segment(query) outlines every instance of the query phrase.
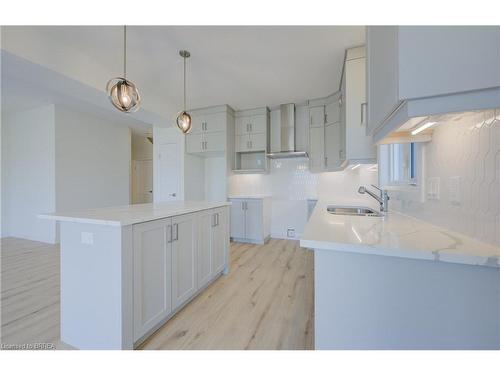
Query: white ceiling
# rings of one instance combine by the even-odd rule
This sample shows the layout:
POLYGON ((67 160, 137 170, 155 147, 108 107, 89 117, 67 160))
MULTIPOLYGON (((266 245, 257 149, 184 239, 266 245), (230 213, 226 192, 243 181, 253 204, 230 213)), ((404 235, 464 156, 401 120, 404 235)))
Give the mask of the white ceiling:
MULTIPOLYGON (((227 103, 235 109, 241 109, 292 102, 298 103, 308 99, 328 95, 338 89, 345 48, 364 44, 364 26, 130 26, 128 30, 128 78, 135 82, 141 92, 144 108, 168 118, 173 118, 182 105, 182 59, 178 54, 178 49, 188 49, 192 55, 188 62, 188 107, 194 108, 227 103)), ((2 27, 2 48, 12 53, 103 91, 108 79, 122 74, 122 26, 17 26, 13 27, 2 27)))

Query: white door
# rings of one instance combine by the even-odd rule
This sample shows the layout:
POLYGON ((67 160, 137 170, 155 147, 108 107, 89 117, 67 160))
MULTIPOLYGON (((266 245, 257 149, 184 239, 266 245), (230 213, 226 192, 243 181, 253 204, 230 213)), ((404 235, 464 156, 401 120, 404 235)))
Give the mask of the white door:
POLYGON ((213 210, 208 210, 206 211, 202 211, 199 215, 199 229, 198 252, 198 288, 202 287, 209 282, 213 274, 213 252, 212 245, 213 229, 215 226, 215 214, 213 210))
POLYGON ((330 103, 326 105, 325 110, 325 117, 326 123, 330 124, 332 123, 339 122, 340 120, 340 109, 339 102, 337 96, 335 96, 334 100, 330 103))
POLYGON ((232 203, 231 208, 230 224, 231 228, 231 237, 236 238, 245 238, 245 213, 244 209, 245 205, 245 201, 241 200, 231 200, 232 203))
POLYGON ((249 135, 245 134, 244 135, 240 135, 236 136, 236 151, 239 152, 243 152, 248 151, 250 150, 249 146, 250 144, 249 139, 249 135))
POLYGON ((263 221, 262 200, 258 199, 252 199, 246 201, 245 208, 245 230, 246 234, 245 238, 247 239, 261 241, 263 234, 263 221))
POLYGON ((207 132, 222 132, 226 130, 226 120, 225 118, 226 114, 224 113, 213 113, 215 114, 210 114, 204 115, 204 131, 207 132))
POLYGON ((197 258, 196 254, 197 250, 196 227, 195 220, 197 214, 188 214, 175 217, 172 220, 172 308, 176 309, 189 299, 197 291, 197 258))
POLYGON ((174 201, 180 199, 180 190, 181 172, 179 154, 179 143, 165 143, 159 145, 159 165, 158 169, 159 175, 159 184, 160 192, 158 192, 158 201, 162 202, 165 201, 174 201))
POLYGON ((211 245, 213 256, 213 263, 212 267, 214 275, 220 272, 224 269, 226 262, 228 249, 227 246, 227 216, 226 209, 215 209, 215 220, 214 225, 212 229, 212 240, 211 245))
POLYGON ((236 131, 236 135, 241 135, 248 134, 250 131, 250 117, 246 116, 242 117, 236 117, 235 122, 236 131))
POLYGON ((152 160, 132 160, 132 204, 151 203, 153 200, 153 165, 152 160))
POLYGON ((171 248, 169 242, 170 227, 171 219, 166 219, 133 225, 133 284, 134 314, 133 318, 134 324, 134 341, 140 338, 170 314, 172 309, 171 300, 171 248))

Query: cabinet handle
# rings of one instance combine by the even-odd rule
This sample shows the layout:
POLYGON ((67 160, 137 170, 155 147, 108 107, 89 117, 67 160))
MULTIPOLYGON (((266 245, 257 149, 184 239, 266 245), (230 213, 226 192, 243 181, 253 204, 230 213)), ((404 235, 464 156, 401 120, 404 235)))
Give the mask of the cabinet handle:
POLYGON ((216 214, 213 214, 212 217, 212 227, 215 227, 216 225, 216 214))
POLYGON ((310 116, 310 125, 314 124, 313 123, 313 118, 314 117, 310 116))
POLYGON ((216 224, 214 225, 218 226, 219 224, 219 214, 217 213, 215 214, 216 224))
POLYGON ((177 241, 179 239, 178 234, 178 225, 177 223, 173 225, 175 229, 175 238, 172 239, 172 243, 174 241, 177 241))
POLYGON ((250 132, 252 132, 253 128, 253 124, 252 123, 248 124, 250 125, 250 132))
POLYGON ((208 124, 209 123, 205 122, 205 131, 208 131, 208 124))
POLYGON ((327 119, 327 115, 325 112, 324 117, 324 123, 328 123, 327 119))
POLYGON ((365 102, 366 103, 361 103, 360 107, 361 109, 361 121, 360 126, 364 126, 365 125, 365 121, 364 117, 365 110, 367 103, 365 102))
POLYGON ((325 167, 328 166, 328 158, 326 157, 324 157, 324 161, 325 167))
POLYGON ((252 141, 250 141, 250 149, 252 149, 252 141))
POLYGON ((246 202, 241 202, 241 209, 244 210, 245 209, 244 206, 245 206, 244 203, 246 202))
POLYGON ((172 243, 172 237, 173 239, 172 232, 172 225, 168 225, 167 228, 167 233, 168 231, 170 235, 168 241, 167 239, 167 243, 172 243))

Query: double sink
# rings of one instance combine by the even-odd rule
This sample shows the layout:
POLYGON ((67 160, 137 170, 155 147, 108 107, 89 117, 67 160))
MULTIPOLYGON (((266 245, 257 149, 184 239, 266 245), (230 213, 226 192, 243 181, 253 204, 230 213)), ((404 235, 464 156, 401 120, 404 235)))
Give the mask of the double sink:
POLYGON ((379 212, 368 207, 358 206, 348 206, 329 205, 327 208, 327 212, 334 215, 346 215, 357 216, 378 217, 384 216, 379 212))

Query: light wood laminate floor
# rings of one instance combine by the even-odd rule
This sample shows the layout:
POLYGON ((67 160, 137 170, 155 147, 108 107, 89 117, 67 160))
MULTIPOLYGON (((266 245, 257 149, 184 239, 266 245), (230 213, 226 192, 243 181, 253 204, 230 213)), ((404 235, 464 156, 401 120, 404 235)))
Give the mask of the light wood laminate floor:
MULTIPOLYGON (((264 246, 236 243, 231 244, 231 269, 228 275, 222 276, 185 307, 141 345, 139 349, 314 349, 314 293, 313 253, 299 247, 298 241, 272 239, 264 246)), ((59 347, 59 247, 38 242, 9 238, 1 240, 1 330, 0 342, 8 344, 20 344, 41 342, 52 343, 59 347)))

